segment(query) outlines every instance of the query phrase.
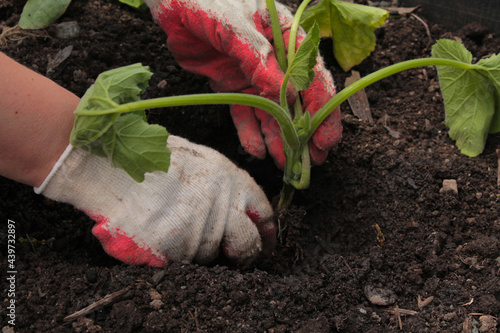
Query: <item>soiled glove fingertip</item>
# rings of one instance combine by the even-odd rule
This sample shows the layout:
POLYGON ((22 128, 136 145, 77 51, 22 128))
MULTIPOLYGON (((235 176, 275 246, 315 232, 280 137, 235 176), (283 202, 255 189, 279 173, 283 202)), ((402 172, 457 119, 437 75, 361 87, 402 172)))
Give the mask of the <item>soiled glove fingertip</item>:
POLYGON ((237 265, 247 265, 254 261, 262 250, 262 243, 259 237, 253 237, 253 239, 245 239, 244 243, 238 242, 242 240, 238 238, 237 242, 227 240, 223 240, 221 246, 223 255, 231 262, 237 265))
POLYGON ((316 131, 312 136, 312 140, 314 144, 318 149, 322 150, 327 151, 337 146, 341 142, 343 129, 340 119, 340 115, 331 114, 324 122, 316 131))
POLYGON ((285 157, 283 149, 283 144, 280 137, 276 137, 273 141, 268 137, 266 137, 266 141, 268 150, 276 165, 280 170, 284 170, 285 162, 285 157))
POLYGON ((311 142, 309 142, 309 151, 311 158, 312 165, 320 165, 324 163, 328 155, 328 150, 322 150, 318 148, 311 142))
POLYGON ((259 159, 264 159, 266 155, 266 149, 264 143, 262 139, 258 140, 253 140, 248 137, 240 137, 240 141, 242 145, 242 146, 247 153, 259 159))
POLYGON ((263 245, 262 252, 270 252, 267 250, 274 248, 276 241, 276 225, 273 220, 274 216, 271 206, 267 202, 267 207, 260 211, 266 212, 263 216, 256 211, 249 209, 246 214, 250 218, 257 228, 263 245))

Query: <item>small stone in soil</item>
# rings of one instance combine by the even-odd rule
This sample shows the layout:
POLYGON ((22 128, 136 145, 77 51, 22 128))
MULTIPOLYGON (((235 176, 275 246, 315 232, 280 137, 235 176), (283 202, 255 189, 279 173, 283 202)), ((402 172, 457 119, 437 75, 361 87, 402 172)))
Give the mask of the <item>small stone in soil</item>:
POLYGON ((370 285, 366 285, 364 289, 365 295, 372 304, 376 305, 385 306, 389 305, 394 304, 396 300, 396 296, 395 292, 389 289, 381 288, 377 288, 370 285))
POLYGON ((55 34, 57 38, 61 38, 64 39, 76 37, 78 36, 80 29, 78 23, 75 21, 71 21, 69 22, 64 22, 59 24, 55 26, 55 34))
POLYGON ((163 303, 161 300, 154 300, 150 302, 150 307, 156 310, 158 310, 162 307, 163 303))
POLYGON ((151 279, 153 285, 155 286, 159 284, 163 279, 165 276, 166 272, 163 270, 154 274, 151 279))
POLYGON ((443 182, 442 188, 440 189, 440 193, 451 193, 455 195, 459 194, 458 193, 458 189, 457 182, 455 179, 444 179, 443 182))
POLYGON ((497 332, 497 325, 498 323, 497 318, 491 315, 484 315, 479 318, 479 320, 481 325, 479 329, 479 332, 483 333, 488 333, 493 332, 491 333, 497 332))

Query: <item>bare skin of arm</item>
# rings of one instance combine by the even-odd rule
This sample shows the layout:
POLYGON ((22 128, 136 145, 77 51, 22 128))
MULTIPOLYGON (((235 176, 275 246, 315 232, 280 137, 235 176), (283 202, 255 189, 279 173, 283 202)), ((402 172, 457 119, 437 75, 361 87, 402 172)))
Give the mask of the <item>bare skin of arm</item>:
POLYGON ((69 139, 74 120, 74 112, 80 100, 77 96, 45 77, 23 66, 0 52, 0 175, 18 182, 33 186, 40 186, 69 143, 69 139))

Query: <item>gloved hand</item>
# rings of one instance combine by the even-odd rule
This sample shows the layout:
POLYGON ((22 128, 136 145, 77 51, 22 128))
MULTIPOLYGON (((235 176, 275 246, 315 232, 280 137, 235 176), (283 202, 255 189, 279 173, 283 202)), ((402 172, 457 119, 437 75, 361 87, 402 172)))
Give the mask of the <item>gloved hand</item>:
POLYGON ((139 265, 162 266, 172 260, 191 260, 204 265, 216 258, 220 252, 236 264, 247 264, 261 253, 267 253, 275 244, 275 226, 272 220, 273 211, 263 191, 246 172, 238 168, 225 157, 214 150, 171 135, 168 139, 168 146, 171 150, 171 164, 168 173, 158 172, 147 174, 144 182, 138 183, 120 169, 112 168, 107 160, 70 146, 66 150, 42 185, 34 190, 51 199, 69 203, 82 210, 97 222, 92 231, 108 254, 128 264, 139 265))
MULTIPOLYGON (((284 75, 276 60, 272 44, 272 32, 265 0, 145 0, 155 19, 168 35, 168 46, 179 64, 186 70, 209 77, 212 89, 217 92, 237 92, 255 94, 279 102, 279 91, 284 75)), ((247 152, 259 158, 265 158, 266 146, 278 166, 283 170, 285 158, 278 124, 269 114, 264 111, 244 106, 232 106, 231 113, 242 145, 247 152)), ((320 164, 326 159, 328 150, 340 143, 342 131, 339 107, 323 123, 312 137, 310 152, 313 164, 320 164)), ((308 90, 303 93, 303 105, 312 115, 336 93, 331 74, 325 69, 322 59, 318 57, 315 79, 308 90)), ((276 4, 285 41, 287 42, 293 18, 290 12, 282 5, 276 4)), ((290 95, 288 99, 291 104, 296 96, 290 95)), ((300 30, 299 39, 303 40, 304 32, 300 30)))

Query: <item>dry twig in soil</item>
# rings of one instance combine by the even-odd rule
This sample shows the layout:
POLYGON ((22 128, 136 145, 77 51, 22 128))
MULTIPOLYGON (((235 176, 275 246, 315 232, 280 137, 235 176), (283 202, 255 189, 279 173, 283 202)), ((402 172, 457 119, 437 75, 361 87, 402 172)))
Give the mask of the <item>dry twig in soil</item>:
POLYGON ((401 316, 404 315, 417 315, 418 313, 417 311, 402 309, 400 309, 397 305, 394 307, 396 308, 384 310, 387 312, 391 313, 395 315, 398 322, 399 328, 400 330, 404 329, 402 327, 402 323, 401 316))
POLYGON ((420 294, 419 296, 418 294, 417 299, 418 308, 421 309, 428 305, 434 298, 434 296, 431 296, 427 298, 424 300, 422 300, 420 294))
POLYGON ((105 297, 98 301, 72 314, 65 317, 63 320, 67 322, 72 321, 82 316, 84 316, 101 308, 105 306, 115 302, 128 292, 131 288, 131 285, 121 290, 105 296, 105 297))

